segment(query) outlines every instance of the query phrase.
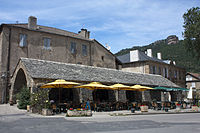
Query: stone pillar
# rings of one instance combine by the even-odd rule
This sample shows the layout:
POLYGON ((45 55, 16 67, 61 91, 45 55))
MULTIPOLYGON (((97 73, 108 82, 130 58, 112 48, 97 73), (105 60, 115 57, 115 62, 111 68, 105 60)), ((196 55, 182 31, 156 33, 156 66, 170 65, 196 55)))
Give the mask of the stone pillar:
POLYGON ((116 90, 115 93, 116 101, 125 102, 126 102, 127 98, 126 100, 126 91, 124 90, 118 90, 120 91, 116 90), (118 95, 118 93, 119 93, 119 94, 118 95))
POLYGON ((80 93, 78 88, 72 88, 73 90, 72 89, 73 93, 73 101, 77 106, 80 102, 79 93, 80 95, 80 93))
POLYGON ((164 93, 165 92, 161 91, 161 101, 165 101, 165 98, 164 93))
POLYGON ((146 90, 147 91, 142 91, 142 101, 147 101, 151 102, 152 101, 150 91, 146 90))
POLYGON ((81 103, 87 101, 88 97, 90 100, 93 100, 93 95, 92 94, 93 90, 86 89, 84 88, 80 88, 79 94, 80 102, 81 103))

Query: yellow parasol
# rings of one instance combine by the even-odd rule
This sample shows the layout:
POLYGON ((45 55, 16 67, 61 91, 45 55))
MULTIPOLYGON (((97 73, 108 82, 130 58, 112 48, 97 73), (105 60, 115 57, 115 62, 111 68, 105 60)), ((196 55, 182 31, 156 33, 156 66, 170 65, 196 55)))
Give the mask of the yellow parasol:
POLYGON ((130 90, 130 86, 125 85, 121 84, 116 84, 109 86, 118 90, 130 90))
POLYGON ((136 85, 135 85, 130 87, 130 88, 134 90, 142 91, 154 89, 146 86, 136 85))
POLYGON ((66 81, 62 79, 59 79, 53 82, 42 85, 40 88, 58 88, 59 90, 59 104, 60 102, 61 93, 60 95, 61 91, 60 93, 61 89, 62 88, 71 88, 75 86, 75 85, 79 85, 79 83, 66 81))
POLYGON ((53 82, 42 85, 40 88, 71 88, 76 85, 79 85, 79 83, 66 81, 62 79, 59 79, 53 82))
POLYGON ((99 89, 114 89, 112 87, 104 85, 98 82, 91 82, 91 83, 79 86, 75 87, 76 88, 84 88, 92 90, 99 89))

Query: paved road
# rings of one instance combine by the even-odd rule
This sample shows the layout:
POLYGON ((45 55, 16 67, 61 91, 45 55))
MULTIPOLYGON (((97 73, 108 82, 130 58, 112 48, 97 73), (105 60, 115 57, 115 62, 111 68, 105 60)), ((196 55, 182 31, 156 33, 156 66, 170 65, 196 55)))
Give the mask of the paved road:
POLYGON ((157 133, 155 132, 162 133, 170 133, 168 132, 175 133, 173 132, 180 133, 186 133, 193 132, 200 133, 200 113, 175 114, 170 114, 148 115, 121 116, 118 116, 96 115, 92 117, 83 117, 79 118, 71 117, 70 118, 64 117, 43 117, 38 115, 34 115, 26 113, 26 111, 20 111, 12 107, 2 106, 1 104, 0 109, 0 133, 41 133, 39 132, 48 133, 157 133))

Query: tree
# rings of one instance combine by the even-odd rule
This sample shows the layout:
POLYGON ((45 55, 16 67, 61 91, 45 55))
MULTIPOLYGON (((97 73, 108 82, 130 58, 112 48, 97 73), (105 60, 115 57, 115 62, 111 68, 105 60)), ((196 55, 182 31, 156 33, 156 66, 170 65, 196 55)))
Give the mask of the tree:
POLYGON ((199 53, 200 49, 200 8, 198 7, 194 7, 190 9, 183 15, 184 21, 184 26, 183 24, 184 30, 184 34, 183 32, 184 38, 184 43, 186 47, 187 51, 188 51, 193 54, 192 55, 196 57, 200 60, 200 51, 199 53))
POLYGON ((18 107, 20 109, 26 109, 28 104, 29 106, 30 104, 30 92, 28 88, 24 87, 23 87, 17 95, 17 100, 19 100, 18 107))

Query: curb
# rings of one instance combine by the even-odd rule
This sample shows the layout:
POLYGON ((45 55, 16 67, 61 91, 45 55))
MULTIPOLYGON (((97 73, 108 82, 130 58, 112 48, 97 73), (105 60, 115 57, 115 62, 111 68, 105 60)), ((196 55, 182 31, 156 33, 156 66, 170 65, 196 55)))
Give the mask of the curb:
POLYGON ((191 113, 200 113, 200 111, 196 112, 163 112, 153 113, 147 112, 149 113, 117 113, 109 114, 107 115, 114 116, 122 116, 135 115, 151 115, 164 114, 178 114, 191 113))

